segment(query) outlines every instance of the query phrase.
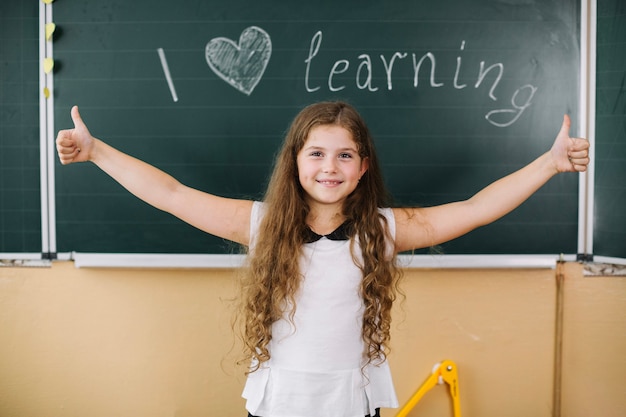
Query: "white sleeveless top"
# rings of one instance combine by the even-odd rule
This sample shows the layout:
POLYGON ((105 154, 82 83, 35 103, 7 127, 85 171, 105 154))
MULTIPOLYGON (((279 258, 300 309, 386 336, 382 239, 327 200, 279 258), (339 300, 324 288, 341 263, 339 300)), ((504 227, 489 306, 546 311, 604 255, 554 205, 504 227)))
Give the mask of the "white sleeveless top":
MULTIPOLYGON (((291 324, 286 317, 274 323, 269 348, 271 359, 249 375, 242 396, 247 400, 246 409, 253 415, 262 417, 363 417, 368 414, 374 415, 376 408, 390 408, 399 407, 387 361, 377 365, 371 364, 363 369, 365 344, 362 339, 362 318, 364 307, 359 291, 362 275, 360 269, 353 262, 350 251, 350 241, 334 241, 324 237, 317 241, 304 245, 300 266, 304 279, 296 296, 296 313, 291 324)), ((251 248, 263 214, 263 203, 254 202, 251 219, 251 248)), ((386 217, 392 237, 395 237, 395 220, 391 209, 384 209, 380 211, 386 217)), ((355 244, 356 253, 360 254, 359 245, 355 244)))

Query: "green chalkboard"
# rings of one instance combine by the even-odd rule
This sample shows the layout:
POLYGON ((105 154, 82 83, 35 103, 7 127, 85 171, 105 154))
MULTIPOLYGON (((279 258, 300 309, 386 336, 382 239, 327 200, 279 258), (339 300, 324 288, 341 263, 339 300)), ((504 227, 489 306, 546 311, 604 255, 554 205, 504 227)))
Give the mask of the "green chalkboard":
POLYGON ((597 6, 597 27, 596 106, 596 157, 594 207, 594 254, 626 259, 626 80, 626 4, 619 0, 599 0, 597 6))
POLYGON ((0 253, 42 252, 40 187, 39 120, 39 79, 38 2, 9 2, 5 1, 0 3, 0 253))
MULTIPOLYGON (((93 134, 122 150, 159 167, 191 186, 221 195, 246 198, 261 198, 272 164, 272 159, 292 118, 305 104, 326 99, 348 100, 361 111, 373 132, 390 188, 399 205, 429 205, 467 198, 486 184, 518 168, 549 149, 565 112, 578 119, 580 6, 578 1, 517 2, 450 0, 434 1, 351 1, 279 2, 183 0, 175 3, 167 1, 79 0, 54 3, 54 19, 61 34, 55 39, 55 128, 70 128, 69 108, 76 103, 93 134), (254 56, 236 61, 233 45, 252 45, 254 56)), ((57 251, 146 253, 229 253, 237 248, 193 229, 135 199, 91 164, 56 167, 57 251)), ((576 252, 578 214, 577 175, 556 177, 519 209, 498 222, 441 247, 444 253, 491 254, 544 254, 576 252)))

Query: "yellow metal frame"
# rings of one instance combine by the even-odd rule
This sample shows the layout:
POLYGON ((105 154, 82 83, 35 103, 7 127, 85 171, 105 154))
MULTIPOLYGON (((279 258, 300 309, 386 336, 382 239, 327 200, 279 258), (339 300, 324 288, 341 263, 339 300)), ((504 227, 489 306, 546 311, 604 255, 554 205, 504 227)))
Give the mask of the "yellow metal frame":
POLYGON ((409 413, 423 396, 428 391, 438 384, 448 384, 450 394, 452 398, 454 417, 461 417, 458 379, 457 366, 452 360, 445 360, 440 363, 437 363, 434 367, 431 375, 422 385, 396 415, 396 417, 406 417, 409 413))

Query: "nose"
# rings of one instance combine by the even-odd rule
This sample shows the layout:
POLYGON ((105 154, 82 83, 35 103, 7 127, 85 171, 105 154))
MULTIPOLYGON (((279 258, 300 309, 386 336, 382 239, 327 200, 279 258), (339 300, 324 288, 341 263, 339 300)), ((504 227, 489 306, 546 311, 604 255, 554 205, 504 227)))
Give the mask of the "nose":
POLYGON ((333 157, 329 157, 324 159, 324 162, 322 167, 322 171, 325 173, 333 173, 337 171, 336 165, 336 161, 333 157))

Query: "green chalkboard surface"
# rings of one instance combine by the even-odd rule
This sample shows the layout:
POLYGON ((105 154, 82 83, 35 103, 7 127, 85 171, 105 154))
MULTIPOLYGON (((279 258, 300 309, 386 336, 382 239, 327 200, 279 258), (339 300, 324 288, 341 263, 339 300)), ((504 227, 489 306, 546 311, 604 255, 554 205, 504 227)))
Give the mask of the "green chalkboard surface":
POLYGON ((626 259, 626 74, 626 4, 619 0, 599 0, 597 16, 596 117, 596 159, 594 205, 595 210, 594 221, 594 254, 626 259))
POLYGON ((0 253, 42 252, 40 187, 39 120, 39 79, 38 2, 9 2, 5 1, 0 3, 0 253))
MULTIPOLYGON (((54 19, 60 32, 55 42, 55 128, 70 128, 69 108, 76 103, 93 134, 122 150, 159 167, 191 186, 220 195, 260 199, 283 135, 294 115, 306 104, 325 99, 344 99, 358 107, 373 132, 390 188, 399 205, 430 205, 466 198, 490 182, 518 168, 549 149, 565 112, 578 120, 580 6, 578 1, 517 2, 450 0, 434 1, 316 1, 311 3, 195 0, 170 1, 79 0, 54 3, 54 19), (255 52, 244 57, 243 50, 255 52)), ((236 247, 195 230, 135 199, 91 164, 56 167, 57 251, 120 253, 231 253, 236 247)), ((493 254, 511 253, 522 254, 576 253, 577 234, 577 175, 558 176, 516 211, 496 223, 443 246, 442 253, 493 254)))

